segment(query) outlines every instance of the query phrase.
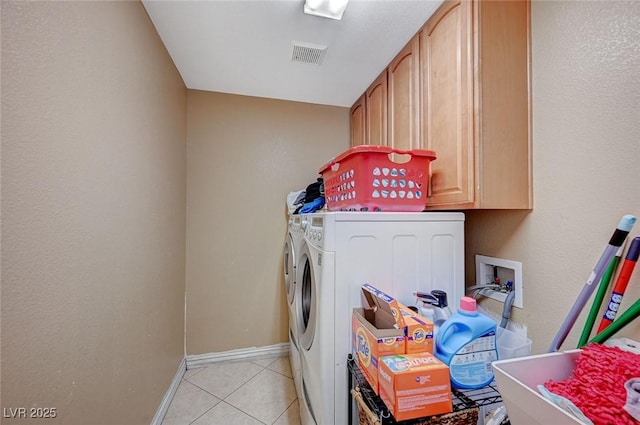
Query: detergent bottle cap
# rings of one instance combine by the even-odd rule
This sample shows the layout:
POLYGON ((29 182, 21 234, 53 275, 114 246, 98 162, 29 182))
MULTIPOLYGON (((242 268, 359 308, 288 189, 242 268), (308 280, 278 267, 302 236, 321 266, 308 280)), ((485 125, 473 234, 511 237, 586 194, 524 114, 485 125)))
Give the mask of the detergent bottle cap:
POLYGON ((475 299, 470 297, 465 296, 461 298, 460 303, 460 310, 467 312, 477 312, 476 301, 475 299))

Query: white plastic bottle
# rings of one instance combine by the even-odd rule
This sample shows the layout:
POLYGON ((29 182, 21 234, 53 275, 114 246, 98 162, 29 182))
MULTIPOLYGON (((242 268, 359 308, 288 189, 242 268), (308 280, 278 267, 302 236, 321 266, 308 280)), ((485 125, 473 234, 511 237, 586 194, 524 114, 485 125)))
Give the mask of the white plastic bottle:
POLYGON ((418 292, 416 295, 420 305, 419 312, 422 316, 430 320, 434 325, 434 338, 436 338, 440 327, 452 314, 447 302, 447 295, 445 291, 437 290, 432 290, 430 294, 418 292))
POLYGON ((439 328, 452 314, 452 313, 448 306, 447 295, 446 291, 438 290, 432 290, 431 294, 437 301, 434 305, 434 325, 439 328))
POLYGON ((433 306, 428 302, 424 301, 422 301, 422 305, 420 306, 419 311, 420 315, 432 322, 434 323, 434 337, 436 333, 435 313, 435 310, 433 306))

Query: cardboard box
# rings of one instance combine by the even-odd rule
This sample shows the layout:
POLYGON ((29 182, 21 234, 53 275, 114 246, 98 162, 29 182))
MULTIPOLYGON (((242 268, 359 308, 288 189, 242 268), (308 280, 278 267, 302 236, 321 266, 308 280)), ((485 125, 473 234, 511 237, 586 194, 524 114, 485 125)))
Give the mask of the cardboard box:
POLYGON ((508 413, 509 418, 512 424, 545 425, 549 424, 570 425, 584 424, 579 420, 567 413, 545 398, 539 393, 537 386, 550 380, 559 381, 569 378, 576 365, 580 350, 572 350, 567 352, 557 352, 505 360, 499 360, 492 363, 498 388, 508 413))
POLYGON ((434 327, 433 322, 415 312, 398 301, 398 305, 405 324, 405 353, 410 354, 428 352, 434 354, 434 327))
POLYGON ((400 421, 452 412, 452 399, 450 383, 449 368, 429 352, 419 354, 409 354, 383 357, 380 361, 379 370, 379 381, 380 397, 393 415, 396 421, 400 421))
POLYGON ((388 355, 403 354, 405 350, 405 335, 404 322, 397 302, 394 298, 365 283, 362 287, 366 308, 354 308, 352 316, 352 346, 362 372, 376 394, 378 393, 378 367, 380 358, 388 355))

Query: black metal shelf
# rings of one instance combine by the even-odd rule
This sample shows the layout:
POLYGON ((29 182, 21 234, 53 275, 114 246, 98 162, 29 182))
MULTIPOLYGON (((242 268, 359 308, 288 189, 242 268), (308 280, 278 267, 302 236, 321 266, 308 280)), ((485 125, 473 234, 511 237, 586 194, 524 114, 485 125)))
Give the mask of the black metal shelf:
MULTIPOLYGON (((348 355, 348 359, 349 381, 350 389, 358 387, 361 395, 371 412, 380 419, 381 425, 418 425, 426 423, 424 418, 415 419, 397 422, 393 417, 378 395, 374 392, 361 371, 352 355, 348 355)), ((478 408, 482 406, 487 406, 502 402, 502 398, 494 381, 487 386, 481 388, 472 390, 462 390, 452 389, 452 396, 453 412, 460 412, 464 410, 478 408)))

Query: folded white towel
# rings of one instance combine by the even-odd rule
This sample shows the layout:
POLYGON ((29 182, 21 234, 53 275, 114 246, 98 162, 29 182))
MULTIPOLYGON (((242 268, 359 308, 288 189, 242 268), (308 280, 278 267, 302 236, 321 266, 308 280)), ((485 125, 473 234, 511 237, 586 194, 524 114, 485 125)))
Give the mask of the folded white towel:
POLYGON ((298 190, 300 191, 290 192, 287 196, 287 205, 289 214, 292 215, 295 211, 298 208, 299 204, 294 204, 295 202, 301 194, 305 192, 305 190, 298 190))

